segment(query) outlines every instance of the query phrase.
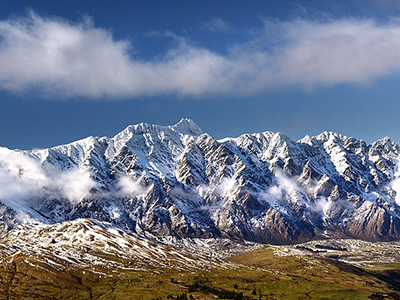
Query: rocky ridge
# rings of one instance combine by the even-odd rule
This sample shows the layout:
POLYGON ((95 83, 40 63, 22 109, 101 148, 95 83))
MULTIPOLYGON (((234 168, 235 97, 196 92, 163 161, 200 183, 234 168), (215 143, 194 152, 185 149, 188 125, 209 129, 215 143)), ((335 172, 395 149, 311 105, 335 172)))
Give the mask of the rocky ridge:
POLYGON ((398 168, 400 153, 399 146, 387 137, 368 145, 364 141, 330 132, 294 141, 280 133, 265 132, 218 140, 203 132, 192 120, 183 119, 173 126, 141 124, 129 126, 114 137, 91 137, 69 144, 46 149, 23 151, 0 148, 0 226, 3 235, 17 224, 52 224, 83 218, 91 218, 139 235, 146 233, 161 237, 208 238, 224 238, 265 243, 288 244, 323 238, 353 238, 374 241, 400 240, 400 184, 398 168))

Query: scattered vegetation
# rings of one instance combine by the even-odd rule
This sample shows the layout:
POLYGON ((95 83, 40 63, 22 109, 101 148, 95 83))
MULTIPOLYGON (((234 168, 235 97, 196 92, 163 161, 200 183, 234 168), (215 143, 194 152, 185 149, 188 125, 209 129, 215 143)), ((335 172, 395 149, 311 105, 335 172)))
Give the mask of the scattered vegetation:
POLYGON ((0 264, 0 300, 13 299, 124 299, 162 300, 169 299, 181 300, 192 299, 234 299, 238 300, 291 299, 348 299, 354 300, 400 299, 400 272, 394 264, 387 268, 381 265, 377 269, 356 267, 333 259, 308 256, 276 256, 271 248, 262 248, 233 257, 228 260, 238 266, 230 268, 218 268, 194 271, 190 270, 186 271, 174 269, 149 268, 141 271, 130 269, 114 271, 100 267, 90 266, 93 270, 85 269, 78 270, 65 267, 60 270, 34 258, 18 254, 6 263, 0 264))
POLYGON ((215 295, 216 296, 220 299, 225 299, 244 300, 251 300, 252 298, 243 295, 243 292, 239 292, 231 291, 223 289, 219 289, 200 283, 196 281, 192 284, 188 286, 188 292, 191 293, 198 291, 201 291, 202 293, 215 295))

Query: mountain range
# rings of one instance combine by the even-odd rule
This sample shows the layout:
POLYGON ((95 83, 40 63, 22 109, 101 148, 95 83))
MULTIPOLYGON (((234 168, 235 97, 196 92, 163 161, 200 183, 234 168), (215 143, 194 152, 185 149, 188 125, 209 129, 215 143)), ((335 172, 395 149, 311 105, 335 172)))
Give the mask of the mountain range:
POLYGON ((39 225, 54 224, 81 219, 92 219, 138 235, 179 238, 220 238, 261 243, 290 244, 329 238, 349 238, 373 241, 391 241, 400 239, 400 173, 398 168, 400 156, 400 147, 386 137, 368 145, 365 141, 331 132, 324 132, 316 136, 307 136, 297 141, 292 140, 281 133, 264 132, 217 140, 203 131, 191 119, 183 119, 173 126, 152 125, 144 123, 129 126, 113 137, 89 137, 66 145, 25 151, 0 148, 0 235, 3 236, 18 224, 39 225))

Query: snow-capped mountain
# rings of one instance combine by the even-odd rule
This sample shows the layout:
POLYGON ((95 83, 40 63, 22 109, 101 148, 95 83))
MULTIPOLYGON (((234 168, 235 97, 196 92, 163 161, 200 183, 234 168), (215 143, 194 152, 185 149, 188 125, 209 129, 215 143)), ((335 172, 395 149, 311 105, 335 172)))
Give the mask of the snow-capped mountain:
POLYGON ((37 223, 52 224, 80 218, 88 218, 109 222, 115 226, 139 234, 146 232, 158 236, 199 237, 220 237, 260 242, 291 243, 326 237, 356 238, 383 241, 400 239, 400 183, 398 167, 400 155, 399 146, 386 137, 367 146, 364 141, 330 132, 294 141, 279 133, 265 132, 218 140, 203 132, 192 120, 183 119, 173 126, 141 124, 129 126, 114 137, 91 137, 69 144, 41 150, 23 151, 0 148, 0 221, 2 235, 18 223, 37 223))

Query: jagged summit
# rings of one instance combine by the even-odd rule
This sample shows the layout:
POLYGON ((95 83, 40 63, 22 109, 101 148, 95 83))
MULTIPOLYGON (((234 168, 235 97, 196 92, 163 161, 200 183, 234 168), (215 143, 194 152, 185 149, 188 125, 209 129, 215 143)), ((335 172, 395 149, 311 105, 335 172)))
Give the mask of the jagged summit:
POLYGON ((176 125, 164 126, 143 123, 129 126, 113 137, 90 137, 69 144, 41 150, 17 151, 4 148, 0 151, 0 232, 5 232, 17 223, 25 222, 54 223, 81 218, 93 218, 139 234, 146 232, 162 236, 197 237, 223 237, 263 242, 290 243, 325 237, 348 237, 372 240, 389 240, 400 239, 400 175, 398 167, 400 153, 399 146, 386 137, 367 146, 364 141, 331 132, 324 132, 314 137, 307 136, 296 142, 282 134, 268 131, 219 140, 205 133, 190 119, 182 119, 176 125))
POLYGON ((155 125, 146 123, 142 123, 135 125, 130 125, 122 132, 129 132, 137 134, 140 134, 152 132, 159 132, 171 130, 178 133, 190 135, 197 136, 203 133, 201 129, 193 120, 186 118, 182 118, 179 122, 174 125, 170 126, 155 125))
POLYGON ((331 139, 336 139, 343 140, 349 138, 346 136, 335 132, 329 131, 323 131, 323 132, 314 137, 314 139, 322 141, 327 141, 331 139))
POLYGON ((203 132, 201 128, 192 120, 187 118, 182 118, 180 121, 171 127, 174 130, 180 133, 185 134, 196 136, 201 135, 203 132))

